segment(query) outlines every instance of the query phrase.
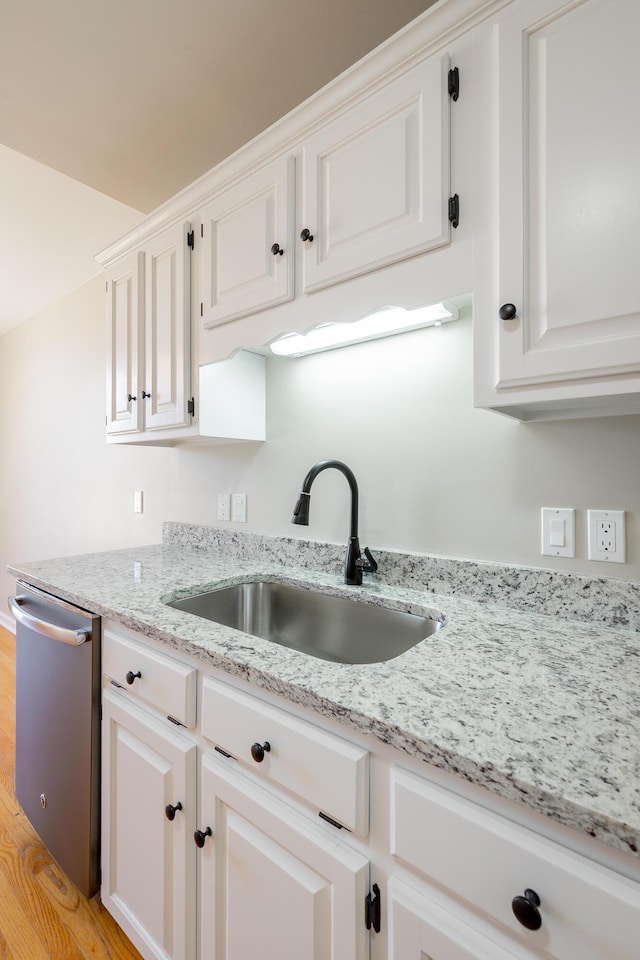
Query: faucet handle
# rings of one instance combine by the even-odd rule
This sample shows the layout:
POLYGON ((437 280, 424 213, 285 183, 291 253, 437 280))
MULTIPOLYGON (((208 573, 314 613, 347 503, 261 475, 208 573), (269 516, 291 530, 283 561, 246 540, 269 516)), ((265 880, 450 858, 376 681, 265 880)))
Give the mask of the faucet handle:
POLYGON ((368 547, 365 547, 363 551, 366 560, 361 555, 356 561, 356 566, 362 569, 363 572, 370 573, 376 573, 378 566, 368 547))

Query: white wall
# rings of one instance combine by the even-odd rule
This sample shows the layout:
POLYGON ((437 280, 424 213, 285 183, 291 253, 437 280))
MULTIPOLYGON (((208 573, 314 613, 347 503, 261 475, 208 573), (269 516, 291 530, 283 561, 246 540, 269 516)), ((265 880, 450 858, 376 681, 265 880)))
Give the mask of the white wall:
POLYGON ((0 337, 0 435, 2 443, 0 487, 0 610, 6 610, 6 598, 14 589, 14 580, 4 574, 8 562, 67 555, 158 541, 162 522, 168 515, 166 471, 170 451, 162 449, 151 451, 105 445, 105 360, 104 277, 99 276, 44 313, 0 337), (133 514, 133 489, 144 489, 153 508, 141 516, 133 514))
POLYGON ((360 481, 360 542, 368 545, 553 568, 640 580, 640 416, 523 425, 471 407, 471 323, 467 321, 293 361, 268 361, 268 440, 265 444, 183 445, 170 449, 104 443, 105 377, 104 282, 98 277, 50 310, 0 338, 0 436, 3 440, 0 492, 0 599, 13 591, 13 580, 3 573, 7 562, 159 542, 164 519, 216 524, 217 492, 227 491, 248 493, 248 524, 234 528, 343 542, 348 530, 348 490, 344 478, 335 472, 322 473, 313 487, 310 528, 291 527, 290 513, 306 471, 316 460, 333 457, 347 461, 360 481), (627 509, 628 564, 611 566, 586 561, 586 508, 627 509), (572 506, 577 508, 577 560, 555 560, 539 554, 539 507, 572 506), (133 514, 133 490, 145 491, 145 513, 133 514))

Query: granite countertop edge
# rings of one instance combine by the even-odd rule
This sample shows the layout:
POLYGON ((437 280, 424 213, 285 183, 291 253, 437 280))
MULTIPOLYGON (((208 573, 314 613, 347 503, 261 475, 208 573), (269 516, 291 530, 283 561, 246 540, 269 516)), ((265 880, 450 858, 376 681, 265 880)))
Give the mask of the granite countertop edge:
POLYGON ((640 685, 640 635, 631 631, 514 610, 506 606, 372 582, 360 588, 345 587, 339 574, 237 557, 212 549, 206 550, 167 544, 10 565, 8 571, 21 579, 256 686, 396 748, 412 758, 423 761, 598 839, 611 847, 637 855, 640 848, 640 685), (255 577, 282 581, 434 616, 447 622, 439 632, 394 660, 372 666, 327 663, 166 606, 166 601, 217 585, 255 577))

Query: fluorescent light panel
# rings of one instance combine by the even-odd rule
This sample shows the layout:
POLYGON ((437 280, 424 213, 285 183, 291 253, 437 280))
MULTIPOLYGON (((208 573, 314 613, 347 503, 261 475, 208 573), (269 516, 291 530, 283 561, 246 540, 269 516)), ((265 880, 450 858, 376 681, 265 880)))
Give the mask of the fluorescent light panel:
POLYGON ((293 333, 284 335, 271 343, 270 348, 273 353, 281 356, 296 357, 349 345, 367 340, 372 340, 428 326, 438 326, 443 323, 456 319, 458 315, 456 310, 441 303, 412 310, 396 307, 385 308, 370 314, 358 321, 346 323, 336 323, 332 322, 319 325, 304 335, 293 333))

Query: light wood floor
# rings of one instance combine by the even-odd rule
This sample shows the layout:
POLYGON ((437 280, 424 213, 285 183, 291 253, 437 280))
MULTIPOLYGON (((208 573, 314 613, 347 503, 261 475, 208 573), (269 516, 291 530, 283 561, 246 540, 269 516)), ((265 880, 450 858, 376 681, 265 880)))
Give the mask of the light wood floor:
POLYGON ((14 799, 15 729, 15 636, 0 626, 0 960, 141 960, 139 954, 96 897, 88 901, 80 895, 48 853, 14 799))

